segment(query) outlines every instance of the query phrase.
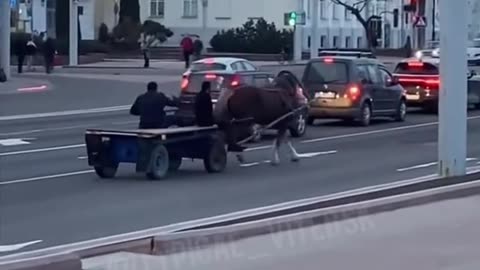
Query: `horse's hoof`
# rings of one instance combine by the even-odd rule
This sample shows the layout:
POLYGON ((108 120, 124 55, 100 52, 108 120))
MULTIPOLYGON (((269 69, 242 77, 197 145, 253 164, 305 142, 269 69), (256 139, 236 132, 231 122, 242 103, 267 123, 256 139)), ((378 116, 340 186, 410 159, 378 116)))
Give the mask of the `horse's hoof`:
POLYGON ((245 160, 243 156, 239 154, 236 155, 236 156, 239 163, 243 164, 244 162, 245 164, 245 160))

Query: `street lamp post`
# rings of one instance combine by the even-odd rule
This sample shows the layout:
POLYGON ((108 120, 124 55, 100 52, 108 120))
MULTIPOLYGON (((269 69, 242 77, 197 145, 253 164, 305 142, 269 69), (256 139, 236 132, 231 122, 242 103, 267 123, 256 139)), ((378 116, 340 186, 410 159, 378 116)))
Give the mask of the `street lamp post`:
POLYGON ((6 0, 0 0, 0 59, 0 68, 3 69, 7 79, 10 77, 10 31, 11 33, 10 26, 10 17, 11 15, 10 2, 6 0))
POLYGON ((69 9, 70 13, 69 26, 69 65, 74 66, 74 65, 78 65, 78 0, 69 0, 69 9))
POLYGON ((310 52, 310 58, 314 58, 318 56, 319 47, 320 43, 318 32, 319 17, 319 0, 308 0, 313 2, 311 6, 312 7, 311 26, 311 31, 310 52))
POLYGON ((467 39, 468 35, 467 26, 467 16, 458 16, 458 14, 467 14, 467 0, 457 0, 453 1, 443 0, 439 2, 440 18, 440 24, 443 28, 440 32, 440 82, 439 105, 438 151, 438 167, 440 176, 445 177, 462 175, 466 174, 467 126, 467 39))
MULTIPOLYGON (((293 51, 294 61, 298 61, 302 59, 303 42, 303 27, 300 27, 300 25, 295 25, 294 28, 294 46, 293 51)), ((297 0, 297 13, 304 12, 304 1, 302 0, 297 0)))

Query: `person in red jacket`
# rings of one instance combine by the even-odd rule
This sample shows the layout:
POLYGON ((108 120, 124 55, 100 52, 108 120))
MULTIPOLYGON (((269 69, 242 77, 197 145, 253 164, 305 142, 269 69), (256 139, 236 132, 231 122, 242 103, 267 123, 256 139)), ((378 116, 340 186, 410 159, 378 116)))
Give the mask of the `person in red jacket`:
POLYGON ((185 62, 185 68, 188 69, 189 67, 190 61, 190 57, 193 53, 193 49, 194 49, 192 40, 189 36, 185 36, 182 40, 180 44, 182 48, 184 58, 185 62))

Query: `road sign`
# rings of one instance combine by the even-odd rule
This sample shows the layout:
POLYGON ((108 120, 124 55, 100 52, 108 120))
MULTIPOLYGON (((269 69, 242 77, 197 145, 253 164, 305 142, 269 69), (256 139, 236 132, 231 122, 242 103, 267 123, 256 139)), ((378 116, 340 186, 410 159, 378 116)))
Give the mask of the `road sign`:
POLYGON ((415 16, 413 22, 413 26, 419 28, 426 27, 427 23, 426 22, 426 17, 424 16, 415 16))

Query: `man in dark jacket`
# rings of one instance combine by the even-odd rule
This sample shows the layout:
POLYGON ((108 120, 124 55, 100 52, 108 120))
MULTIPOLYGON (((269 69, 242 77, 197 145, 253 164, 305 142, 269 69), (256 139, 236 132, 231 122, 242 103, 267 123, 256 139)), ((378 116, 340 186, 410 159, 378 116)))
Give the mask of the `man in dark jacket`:
POLYGON ((197 95, 195 101, 195 112, 196 122, 198 126, 210 126, 214 125, 213 112, 213 104, 211 98, 210 92, 211 88, 211 83, 207 81, 202 83, 201 90, 197 95))
POLYGON ((174 121, 171 117, 167 116, 164 110, 166 106, 178 107, 178 106, 176 101, 169 98, 162 93, 158 91, 158 87, 157 83, 153 82, 149 82, 147 86, 147 92, 137 97, 135 101, 130 110, 130 114, 140 117, 139 129, 148 129, 167 128, 172 125, 174 121))
POLYGON ((18 74, 23 73, 23 67, 25 59, 26 53, 26 42, 27 42, 24 38, 18 37, 15 41, 14 46, 14 50, 17 57, 17 72, 20 73, 18 74))

